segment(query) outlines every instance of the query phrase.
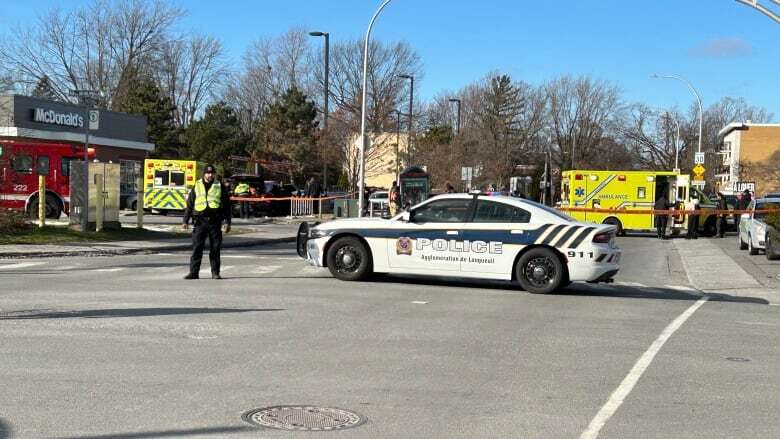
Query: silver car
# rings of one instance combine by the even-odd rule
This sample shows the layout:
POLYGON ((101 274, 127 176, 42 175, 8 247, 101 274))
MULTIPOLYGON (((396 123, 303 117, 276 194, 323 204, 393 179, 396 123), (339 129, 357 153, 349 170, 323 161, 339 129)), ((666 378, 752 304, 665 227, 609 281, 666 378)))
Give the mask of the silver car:
POLYGON ((740 250, 748 250, 751 255, 757 255, 760 250, 764 250, 766 245, 767 225, 765 221, 769 214, 757 211, 769 209, 780 209, 780 198, 762 198, 752 200, 746 209, 751 212, 742 214, 740 218, 738 236, 740 250))

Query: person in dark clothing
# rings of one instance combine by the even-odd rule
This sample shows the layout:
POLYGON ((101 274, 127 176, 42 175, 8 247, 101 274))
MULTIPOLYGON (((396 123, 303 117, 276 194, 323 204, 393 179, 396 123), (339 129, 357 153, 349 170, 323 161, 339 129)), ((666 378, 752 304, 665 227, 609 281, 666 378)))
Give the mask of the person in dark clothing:
MULTIPOLYGON (((685 239, 698 239, 699 214, 689 214, 688 219, 688 225, 687 234, 685 239)), ((698 211, 700 206, 698 198, 691 198, 690 202, 686 204, 686 210, 691 211, 698 211)))
MULTIPOLYGON (((657 237, 660 239, 667 239, 666 235, 666 231, 668 220, 668 215, 664 213, 665 214, 656 214, 655 217, 657 232, 657 237)), ((656 201, 654 205, 654 210, 667 210, 670 206, 666 199, 665 195, 662 194, 656 201)))
POLYGON ((315 177, 311 177, 307 183, 306 190, 306 195, 309 197, 319 197, 321 194, 321 189, 320 184, 315 177))
POLYGON ((183 279, 198 279, 203 251, 206 238, 208 236, 210 249, 209 257, 212 279, 221 279, 220 272, 220 253, 222 242, 222 223, 225 223, 225 233, 229 233, 231 226, 231 216, 230 191, 219 181, 215 180, 215 167, 209 164, 204 170, 203 177, 197 181, 194 187, 189 194, 183 220, 183 228, 187 229, 191 218, 194 225, 192 237, 193 249, 190 261, 189 272, 183 279))
MULTIPOLYGON (((752 199, 750 191, 746 188, 743 192, 741 197, 739 198, 737 208, 740 210, 746 210, 748 207, 752 199)), ((739 230, 739 222, 741 218, 741 214, 735 214, 735 221, 737 226, 737 230, 739 230)))
MULTIPOLYGON (((727 214, 719 214, 718 217, 716 227, 717 225, 717 235, 720 239, 724 237, 727 225, 727 214)), ((725 195, 722 193, 718 193, 719 198, 718 203, 718 209, 723 211, 728 210, 725 195)))

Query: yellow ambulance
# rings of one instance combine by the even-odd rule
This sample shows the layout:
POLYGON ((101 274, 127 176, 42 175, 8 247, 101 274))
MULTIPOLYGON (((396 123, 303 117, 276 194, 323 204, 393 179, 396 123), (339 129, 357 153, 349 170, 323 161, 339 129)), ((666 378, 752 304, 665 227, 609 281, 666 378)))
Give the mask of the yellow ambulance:
POLYGON ((164 214, 170 211, 183 211, 186 207, 186 200, 189 192, 197 181, 202 175, 205 163, 189 160, 153 159, 146 159, 144 165, 144 208, 157 210, 164 214))
MULTIPOLYGON (((652 210, 657 198, 664 194, 668 202, 673 204, 675 209, 682 210, 692 196, 698 197, 701 210, 713 210, 717 205, 697 189, 690 186, 690 175, 675 172, 659 171, 617 171, 572 170, 562 172, 561 208, 606 209, 615 209, 619 212, 566 211, 567 214, 581 221, 616 225, 621 235, 625 230, 650 231, 655 229, 654 217, 651 213, 637 214, 628 213, 634 210, 652 210)), ((716 225, 716 215, 707 214, 700 217, 700 231, 705 236, 715 235, 716 225)), ((683 215, 676 215, 668 222, 674 235, 687 226, 687 218, 683 215)))

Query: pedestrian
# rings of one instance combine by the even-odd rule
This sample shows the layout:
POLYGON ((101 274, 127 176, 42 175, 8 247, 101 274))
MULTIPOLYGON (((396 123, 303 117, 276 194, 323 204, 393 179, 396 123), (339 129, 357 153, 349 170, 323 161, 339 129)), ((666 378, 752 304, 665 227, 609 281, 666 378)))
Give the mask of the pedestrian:
POLYGON ((445 192, 449 194, 456 193, 456 191, 453 185, 448 182, 445 185, 445 192))
POLYGON ((210 249, 209 257, 212 279, 221 279, 220 272, 220 253, 222 242, 222 223, 225 223, 225 233, 229 233, 231 228, 231 210, 228 190, 224 186, 221 181, 217 181, 215 177, 215 169, 213 165, 207 165, 204 170, 203 177, 196 182, 194 187, 189 194, 183 220, 183 228, 188 229, 190 218, 194 224, 192 236, 193 249, 190 261, 189 272, 183 279, 198 279, 203 251, 206 239, 208 236, 210 249))
MULTIPOLYGON (((657 232, 657 237, 660 239, 667 239, 666 235, 666 231, 668 220, 668 213, 656 213, 655 217, 657 232)), ((654 211, 664 211, 668 210, 670 206, 664 194, 665 189, 660 196, 656 201, 654 205, 654 211)))
POLYGON ((401 204, 400 199, 400 192, 399 187, 396 181, 393 181, 392 186, 389 192, 388 199, 389 197, 389 202, 388 206, 391 218, 397 214, 401 204))
POLYGON ((699 201, 696 197, 692 197, 685 207, 686 211, 691 211, 695 213, 688 213, 688 228, 687 232, 686 239, 698 239, 698 234, 699 216, 697 212, 699 208, 699 201))
POLYGON ((312 176, 308 182, 306 188, 306 195, 313 198, 315 197, 319 197, 321 193, 321 189, 320 184, 316 178, 316 177, 312 176))
MULTIPOLYGON (((727 225, 727 213, 720 213, 717 217, 717 235, 720 239, 724 237, 727 225)), ((718 209, 725 212, 728 208, 725 195, 721 192, 718 193, 719 198, 718 203, 718 209)))
MULTIPOLYGON (((249 184, 243 182, 239 182, 233 190, 233 195, 239 197, 245 197, 249 196, 250 188, 249 184)), ((248 218, 249 214, 249 203, 245 201, 239 201, 240 217, 244 219, 248 218)))
MULTIPOLYGON (((744 189, 744 190, 739 198, 737 208, 740 210, 747 210, 748 206, 749 206, 752 199, 749 189, 744 189)), ((737 213, 735 216, 735 221, 737 226, 737 230, 739 230, 739 224, 741 217, 741 213, 737 213)))

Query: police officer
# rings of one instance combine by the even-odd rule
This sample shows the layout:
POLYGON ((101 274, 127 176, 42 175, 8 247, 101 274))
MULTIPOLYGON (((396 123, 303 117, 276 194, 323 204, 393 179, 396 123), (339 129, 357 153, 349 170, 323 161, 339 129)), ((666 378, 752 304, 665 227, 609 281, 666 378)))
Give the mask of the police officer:
MULTIPOLYGON (((667 239, 666 234, 666 230, 668 222, 668 215, 665 213, 662 214, 658 213, 655 216, 657 232, 657 237, 660 239, 667 239)), ((664 194, 665 188, 659 197, 655 202, 654 206, 654 210, 661 211, 668 210, 670 206, 664 194)))
POLYGON ((210 244, 209 260, 213 279, 221 279, 220 272, 220 251, 222 243, 222 232, 221 227, 224 220, 225 226, 225 233, 229 233, 231 226, 231 209, 228 189, 219 181, 215 181, 215 167, 209 164, 204 170, 203 177, 196 182, 194 188, 190 191, 183 220, 183 228, 187 229, 191 217, 194 225, 192 238, 193 242, 193 251, 190 261, 189 273, 183 279, 198 279, 203 251, 207 236, 210 244))
MULTIPOLYGON (((245 197, 249 196, 250 188, 249 184, 242 182, 236 185, 233 191, 233 195, 240 197, 245 197)), ((249 217, 249 203, 245 201, 239 201, 240 212, 240 216, 243 220, 249 217)))

